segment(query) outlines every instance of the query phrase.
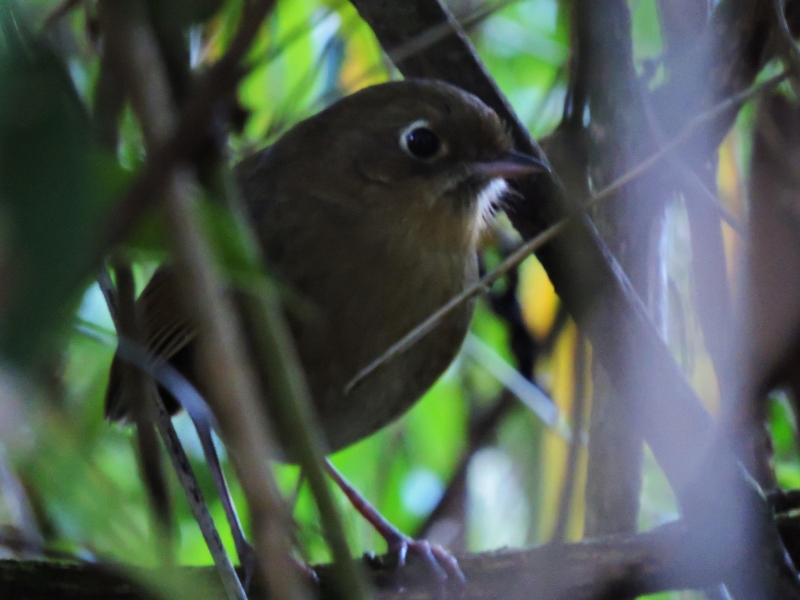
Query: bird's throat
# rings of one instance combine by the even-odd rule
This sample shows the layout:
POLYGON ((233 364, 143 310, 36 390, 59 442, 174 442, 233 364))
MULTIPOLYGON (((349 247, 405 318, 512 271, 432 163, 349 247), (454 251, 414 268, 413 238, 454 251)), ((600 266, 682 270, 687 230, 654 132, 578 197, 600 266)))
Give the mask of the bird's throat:
POLYGON ((472 231, 473 238, 476 242, 484 229, 492 220, 500 204, 502 199, 507 193, 509 188, 507 182, 502 178, 495 178, 490 180, 484 186, 477 194, 476 199, 472 231))

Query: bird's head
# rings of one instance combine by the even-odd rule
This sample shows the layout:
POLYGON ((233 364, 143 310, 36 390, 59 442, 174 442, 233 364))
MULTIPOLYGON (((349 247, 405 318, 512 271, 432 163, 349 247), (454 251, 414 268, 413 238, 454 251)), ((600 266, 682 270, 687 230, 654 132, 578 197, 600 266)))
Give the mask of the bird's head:
POLYGON ((477 232, 509 189, 505 179, 523 177, 549 170, 544 160, 514 151, 512 138, 497 114, 475 96, 442 81, 406 80, 368 87, 345 98, 297 126, 278 142, 287 168, 305 170, 295 174, 294 179, 336 201, 351 204, 414 229, 417 224, 420 232, 451 231, 457 236, 474 242, 477 232))

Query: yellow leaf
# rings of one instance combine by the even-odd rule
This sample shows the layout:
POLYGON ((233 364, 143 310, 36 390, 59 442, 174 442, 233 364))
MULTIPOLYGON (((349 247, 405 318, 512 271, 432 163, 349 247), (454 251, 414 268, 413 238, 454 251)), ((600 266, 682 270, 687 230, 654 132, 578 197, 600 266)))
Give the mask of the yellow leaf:
POLYGON ((531 257, 521 264, 520 271, 519 298, 524 320, 529 329, 537 339, 544 339, 553 325, 558 305, 558 298, 552 285, 544 269, 535 257, 531 257))
MULTIPOLYGON (((736 129, 733 129, 720 146, 718 158, 717 180, 718 194, 721 204, 740 222, 744 222, 746 209, 742 191, 742 176, 739 168, 738 149, 740 145, 736 129)), ((728 279, 732 290, 740 289, 738 278, 742 270, 737 266, 741 264, 744 254, 744 248, 741 237, 728 225, 723 223, 723 238, 725 249, 728 279)))

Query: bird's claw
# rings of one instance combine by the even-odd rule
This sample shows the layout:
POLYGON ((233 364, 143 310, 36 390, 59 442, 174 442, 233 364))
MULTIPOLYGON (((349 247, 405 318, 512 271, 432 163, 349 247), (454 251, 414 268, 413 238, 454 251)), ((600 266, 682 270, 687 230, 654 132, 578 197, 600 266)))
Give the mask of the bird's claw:
POLYGON ((300 560, 298 560, 293 557, 292 558, 294 565, 300 572, 301 577, 303 577, 308 584, 315 588, 320 585, 320 580, 316 571, 308 564, 300 560))
POLYGON ((404 534, 391 524, 352 487, 327 459, 325 463, 326 470, 351 502, 353 506, 375 529, 387 543, 389 560, 377 559, 372 555, 365 555, 366 562, 376 569, 383 570, 385 574, 390 574, 396 582, 396 576, 405 566, 409 552, 418 555, 425 563, 438 584, 439 592, 438 597, 445 597, 448 586, 459 588, 459 596, 463 595, 466 579, 455 558, 440 546, 424 540, 417 541, 404 534))
POLYGON ((435 580, 441 592, 440 597, 446 597, 444 591, 449 587, 456 588, 462 592, 467 580, 456 559, 440 545, 431 543, 426 540, 415 540, 406 536, 399 536, 394 539, 388 541, 388 555, 393 558, 388 565, 385 561, 377 561, 373 558, 368 559, 375 564, 384 567, 392 566, 397 571, 401 570, 406 566, 409 555, 416 555, 423 561, 426 567, 435 580))

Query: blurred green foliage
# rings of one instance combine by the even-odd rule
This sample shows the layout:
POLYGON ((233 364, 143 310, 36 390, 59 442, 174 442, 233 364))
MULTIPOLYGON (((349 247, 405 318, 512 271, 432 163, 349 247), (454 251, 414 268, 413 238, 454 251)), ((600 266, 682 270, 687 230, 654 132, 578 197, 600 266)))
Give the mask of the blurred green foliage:
POLYGON ((32 367, 59 336, 53 334, 63 325, 69 309, 74 309, 89 272, 98 254, 101 232, 101 218, 112 200, 122 188, 125 178, 117 163, 93 146, 89 116, 76 91, 66 66, 50 45, 35 37, 26 23, 6 5, 0 8, 0 181, 4 245, 8 253, 3 264, 4 287, 0 345, 7 358, 26 367, 32 367))

